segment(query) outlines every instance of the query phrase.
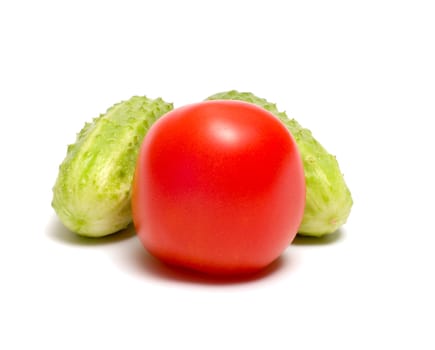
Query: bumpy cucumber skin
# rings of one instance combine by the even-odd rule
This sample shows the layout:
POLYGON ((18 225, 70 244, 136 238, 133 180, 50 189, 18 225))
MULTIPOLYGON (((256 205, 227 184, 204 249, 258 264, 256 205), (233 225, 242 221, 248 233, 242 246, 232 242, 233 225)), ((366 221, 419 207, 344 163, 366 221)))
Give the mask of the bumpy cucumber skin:
POLYGON ((160 117, 173 109, 173 104, 165 102, 161 98, 155 99, 150 99, 145 96, 134 96, 128 100, 117 103, 90 123, 86 123, 82 130, 78 133, 75 143, 68 146, 67 154, 60 166, 58 176, 53 189, 52 206, 60 220, 69 230, 83 236, 92 237, 102 237, 116 232, 127 227, 132 222, 131 205, 131 186, 138 154, 142 141, 151 125, 160 117))
POLYGON ((340 170, 336 157, 330 154, 312 135, 311 131, 302 127, 295 119, 289 119, 286 113, 278 110, 276 104, 272 103, 249 92, 239 92, 234 90, 214 94, 206 100, 239 100, 255 104, 269 111, 281 120, 293 136, 298 146, 303 162, 306 184, 306 204, 302 221, 297 234, 318 237, 333 233, 346 222, 350 214, 353 203, 351 193, 340 170))

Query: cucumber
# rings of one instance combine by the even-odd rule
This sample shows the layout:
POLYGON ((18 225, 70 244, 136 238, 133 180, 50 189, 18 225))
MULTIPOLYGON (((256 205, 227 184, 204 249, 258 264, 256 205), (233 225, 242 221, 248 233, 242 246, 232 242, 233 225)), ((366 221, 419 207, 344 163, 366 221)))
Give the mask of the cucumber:
POLYGON ((53 190, 52 206, 61 222, 71 231, 83 236, 92 237, 102 237, 114 233, 127 227, 132 222, 131 205, 131 187, 140 146, 148 130, 155 121, 163 115, 173 109, 173 104, 166 102, 160 98, 150 99, 145 96, 134 96, 128 100, 116 104, 91 122, 86 124, 77 135, 75 143, 68 146, 66 156, 60 166, 57 178, 53 190))
POLYGON ((299 235, 320 237, 334 232, 347 222, 353 203, 351 193, 345 181, 336 157, 328 152, 313 136, 310 130, 304 128, 294 119, 289 119, 286 113, 278 110, 276 104, 272 103, 249 92, 239 92, 234 90, 214 94, 206 100, 239 100, 257 105, 269 111, 282 121, 294 138, 302 158, 305 176, 306 188, 306 203, 303 218, 298 230, 299 235))

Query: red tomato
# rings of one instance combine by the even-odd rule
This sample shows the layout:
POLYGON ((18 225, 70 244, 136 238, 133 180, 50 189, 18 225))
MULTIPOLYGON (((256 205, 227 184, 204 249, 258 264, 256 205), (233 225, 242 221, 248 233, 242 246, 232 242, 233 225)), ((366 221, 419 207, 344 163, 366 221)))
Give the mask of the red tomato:
POLYGON ((133 183, 132 209, 136 231, 145 248, 153 255, 167 263, 214 274, 241 274, 254 272, 266 266, 279 257, 296 235, 303 213, 305 201, 305 186, 302 162, 294 139, 282 123, 270 113, 255 105, 239 101, 217 100, 188 105, 171 111, 156 122, 150 129, 141 147, 133 183))

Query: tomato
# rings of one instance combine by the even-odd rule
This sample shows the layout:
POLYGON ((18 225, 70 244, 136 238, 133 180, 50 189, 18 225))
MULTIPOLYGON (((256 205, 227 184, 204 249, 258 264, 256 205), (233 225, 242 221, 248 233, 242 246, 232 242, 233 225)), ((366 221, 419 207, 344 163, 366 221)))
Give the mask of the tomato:
POLYGON ((279 120, 267 111, 255 105, 240 101, 217 100, 202 102, 181 107, 166 114, 151 127, 141 146, 133 183, 132 206, 134 224, 139 238, 146 249, 154 256, 166 263, 213 274, 229 275, 255 272, 277 259, 294 238, 302 218, 305 201, 305 183, 301 159, 293 137, 279 120))

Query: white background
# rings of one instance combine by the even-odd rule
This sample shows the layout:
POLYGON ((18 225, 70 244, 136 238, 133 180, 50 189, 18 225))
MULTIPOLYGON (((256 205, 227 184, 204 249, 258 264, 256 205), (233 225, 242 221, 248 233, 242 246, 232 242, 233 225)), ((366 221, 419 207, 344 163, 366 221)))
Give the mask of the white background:
POLYGON ((0 349, 397 349, 434 349, 435 301, 434 167, 435 67, 435 11, 433 1, 272 1, 22 1, 0 2, 1 234, 0 249, 0 349), (323 240, 297 239, 274 266, 254 279, 224 282, 173 271, 150 258, 132 232, 96 241, 78 238, 64 229, 51 208, 51 190, 68 145, 83 125, 112 105, 133 95, 160 96, 178 106, 201 100, 214 93, 231 89, 249 91, 278 103, 278 107, 310 129, 329 151, 337 156, 355 202, 349 221, 339 233, 323 240))

